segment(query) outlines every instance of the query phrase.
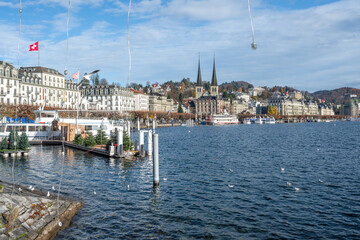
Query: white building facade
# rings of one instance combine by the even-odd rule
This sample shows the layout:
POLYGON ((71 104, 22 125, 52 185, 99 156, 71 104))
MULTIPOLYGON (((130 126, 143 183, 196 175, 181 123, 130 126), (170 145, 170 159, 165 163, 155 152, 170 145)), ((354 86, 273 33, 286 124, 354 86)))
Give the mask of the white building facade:
POLYGON ((127 88, 120 87, 113 85, 97 85, 95 86, 83 86, 81 90, 82 99, 86 99, 88 105, 88 109, 101 110, 107 110, 118 111, 122 112, 135 111, 135 98, 133 92, 127 88))
POLYGON ((0 61, 0 104, 15 104, 15 105, 19 103, 19 95, 20 97, 19 88, 18 69, 16 69, 13 65, 8 63, 4 61, 0 61))
POLYGON ((64 76, 56 70, 43 67, 21 67, 19 72, 20 80, 20 86, 21 94, 20 96, 21 104, 38 105, 61 108, 72 109, 76 108, 75 100, 80 97, 80 91, 78 91, 76 85, 73 81, 69 80, 65 80, 64 76))

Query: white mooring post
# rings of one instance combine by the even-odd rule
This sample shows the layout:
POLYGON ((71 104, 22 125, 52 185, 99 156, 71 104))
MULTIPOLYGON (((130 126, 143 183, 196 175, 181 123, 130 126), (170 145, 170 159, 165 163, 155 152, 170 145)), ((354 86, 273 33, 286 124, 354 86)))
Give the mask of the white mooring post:
POLYGON ((117 154, 120 156, 124 155, 123 154, 123 131, 120 127, 119 129, 117 129, 117 154))
POLYGON ((154 154, 153 171, 153 185, 154 187, 158 187, 159 185, 159 159, 158 142, 158 134, 154 134, 154 154))
POLYGON ((140 155, 143 156, 145 155, 144 142, 144 131, 140 130, 139 133, 139 139, 140 149, 139 149, 140 151, 140 155))
POLYGON ((154 134, 155 132, 156 122, 156 118, 153 118, 152 126, 153 130, 154 134))
POLYGON ((152 130, 149 130, 148 133, 148 156, 152 156, 152 130))
POLYGON ((140 121, 138 117, 137 122, 138 131, 140 131, 140 121))

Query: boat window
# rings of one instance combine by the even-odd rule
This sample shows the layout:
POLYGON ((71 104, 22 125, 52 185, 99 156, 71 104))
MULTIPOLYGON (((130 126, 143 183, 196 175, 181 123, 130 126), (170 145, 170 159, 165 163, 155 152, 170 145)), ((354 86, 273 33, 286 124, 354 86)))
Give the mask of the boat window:
POLYGON ((41 117, 52 118, 54 117, 54 114, 52 113, 41 113, 41 117))
POLYGON ((92 126, 93 127, 94 126, 90 125, 85 125, 85 131, 93 130, 92 126))
POLYGON ((5 126, 0 126, 0 132, 4 132, 5 128, 5 126))
POLYGON ((36 131, 36 130, 35 126, 28 126, 28 131, 36 131))
POLYGON ((47 126, 39 126, 35 128, 37 129, 35 130, 40 131, 48 131, 47 127, 48 128, 47 126))
POLYGON ((19 126, 19 131, 22 132, 26 132, 26 126, 19 126))
POLYGON ((6 128, 6 132, 11 132, 13 130, 13 126, 7 126, 6 128))

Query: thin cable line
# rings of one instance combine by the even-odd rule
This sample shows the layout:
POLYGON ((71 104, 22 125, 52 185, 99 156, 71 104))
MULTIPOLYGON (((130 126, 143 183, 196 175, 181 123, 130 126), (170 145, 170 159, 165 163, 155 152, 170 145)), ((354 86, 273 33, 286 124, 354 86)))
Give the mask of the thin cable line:
POLYGON ((67 75, 67 71, 68 57, 68 50, 69 34, 68 28, 69 26, 69 17, 70 7, 71 5, 70 0, 69 0, 68 5, 67 23, 67 39, 66 52, 65 67, 65 75, 67 75))
POLYGON ((252 35, 252 41, 251 46, 254 50, 258 47, 257 46, 254 39, 255 39, 254 36, 254 32, 253 23, 251 15, 250 2, 250 0, 248 0, 248 8, 250 21, 251 25, 252 35))
POLYGON ((20 7, 19 11, 20 15, 19 22, 19 31, 18 46, 18 68, 20 68, 20 45, 21 29, 21 17, 22 11, 21 4, 21 0, 20 1, 20 7))
POLYGON ((129 85, 131 69, 132 60, 131 57, 130 40, 129 26, 129 22, 131 7, 131 0, 129 2, 128 14, 127 23, 127 29, 128 45, 129 61, 128 80, 127 78, 127 87, 129 87, 129 85))

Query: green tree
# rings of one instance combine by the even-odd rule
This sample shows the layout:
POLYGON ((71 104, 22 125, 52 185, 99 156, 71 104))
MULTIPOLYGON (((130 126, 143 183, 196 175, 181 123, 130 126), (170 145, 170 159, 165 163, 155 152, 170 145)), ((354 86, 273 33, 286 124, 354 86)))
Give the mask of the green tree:
POLYGON ((123 134, 123 149, 124 151, 128 151, 131 150, 131 149, 133 145, 133 144, 128 135, 126 131, 124 131, 123 134))
POLYGON ((180 101, 178 104, 178 108, 177 112, 179 113, 183 113, 182 103, 180 101))
POLYGON ((25 132, 23 132, 20 137, 18 148, 24 150, 28 149, 30 148, 30 144, 29 143, 28 138, 25 132))
POLYGON ((82 134, 77 134, 75 137, 74 144, 78 145, 82 145, 84 142, 84 140, 82 136, 80 135, 82 134))
POLYGON ((5 138, 1 141, 0 146, 0 150, 8 149, 8 142, 6 137, 3 137, 5 138))
POLYGON ((9 149, 14 149, 18 147, 14 146, 19 143, 19 137, 18 133, 13 130, 12 130, 9 135, 8 140, 9 138, 9 149))
POLYGON ((224 91, 223 94, 222 98, 223 97, 225 99, 229 98, 229 95, 227 91, 224 91))
POLYGON ((96 144, 101 145, 105 145, 107 142, 108 141, 105 131, 101 130, 100 128, 97 132, 97 134, 95 138, 96 144))
POLYGON ((86 133, 89 135, 84 139, 84 145, 87 147, 92 147, 96 145, 96 141, 94 137, 91 132, 86 133))

